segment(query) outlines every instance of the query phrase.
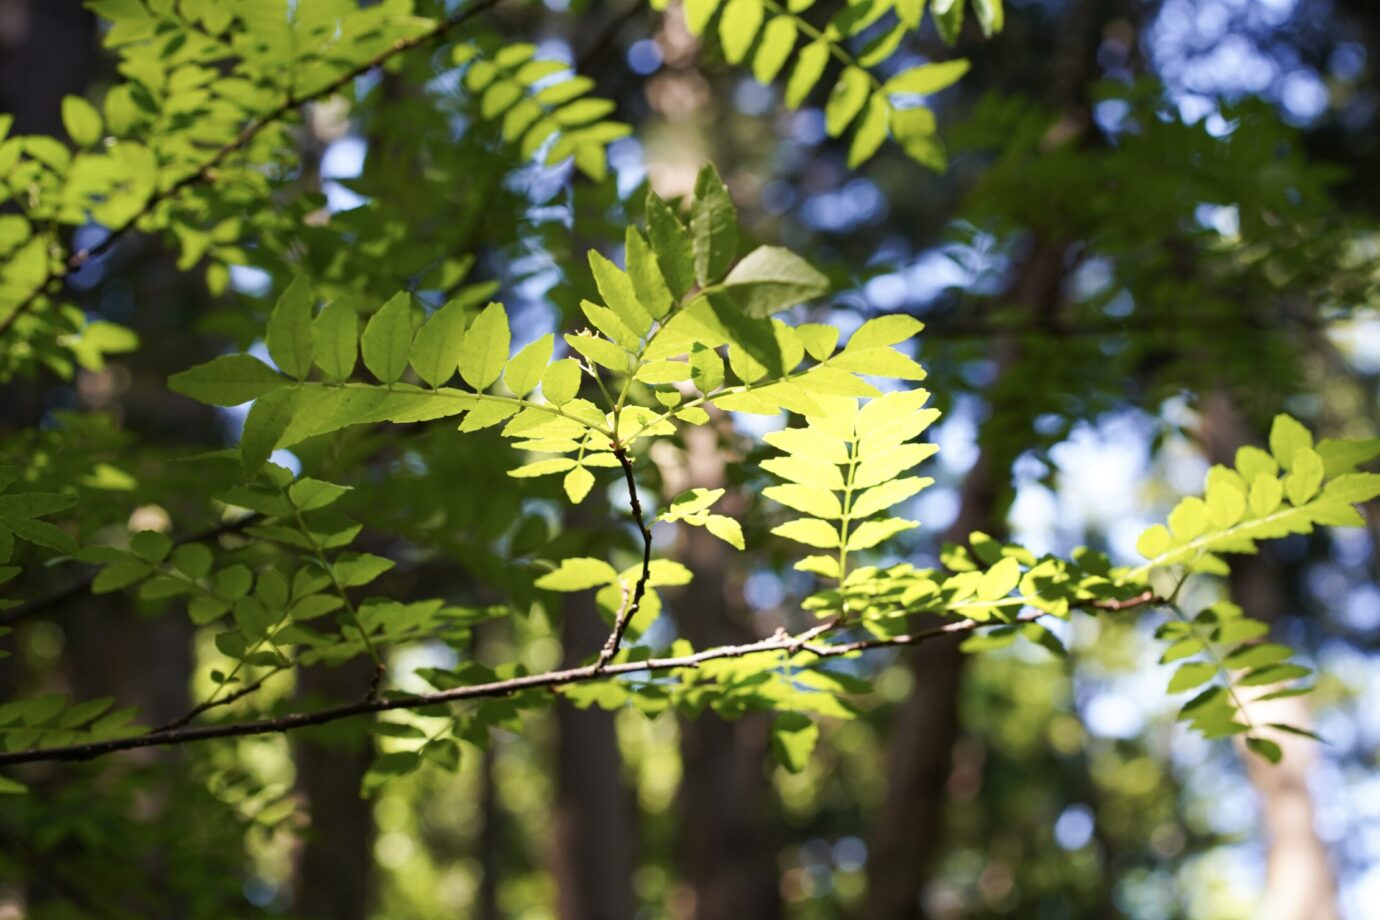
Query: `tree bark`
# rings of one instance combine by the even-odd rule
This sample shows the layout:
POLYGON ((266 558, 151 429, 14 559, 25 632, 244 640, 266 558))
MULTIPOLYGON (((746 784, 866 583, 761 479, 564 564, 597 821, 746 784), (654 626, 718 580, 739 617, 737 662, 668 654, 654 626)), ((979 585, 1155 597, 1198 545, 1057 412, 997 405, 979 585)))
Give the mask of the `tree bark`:
MULTIPOLYGON (((372 848, 375 830, 369 802, 360 798, 360 784, 374 754, 371 738, 356 726, 344 728, 344 733, 326 732, 299 736, 294 746, 297 785, 310 815, 310 826, 299 850, 295 878, 294 915, 307 920, 365 920, 370 912, 373 869, 372 848)), ((368 659, 357 659, 339 667, 318 666, 299 670, 299 694, 336 702, 359 698, 369 686, 374 668, 368 659)))
MULTIPOLYGON (((964 667, 957 644, 945 642, 917 650, 910 659, 914 687, 896 718, 887 761, 888 792, 869 841, 868 884, 864 915, 871 920, 913 920, 927 916, 921 897, 942 843, 948 777, 951 770, 953 747, 960 733, 957 709, 964 667)), ((1050 97, 1064 117, 1050 129, 1050 142, 1061 143, 1084 136, 1090 123, 1085 86, 1096 65, 1098 24, 1111 13, 1112 0, 1076 0, 1067 6, 1059 46, 1051 62, 1050 97)), ((1016 456, 1009 428, 1030 420, 994 404, 979 441, 984 444, 962 487, 959 512, 945 539, 962 544, 975 529, 996 535, 1005 529, 1004 514, 1011 497, 1008 482, 1002 480, 1016 456)), ((1037 325, 1056 324, 1063 285, 1069 270, 1067 244, 1034 233, 1030 251, 1000 301, 1023 306, 1037 325)), ((991 349, 999 383, 1021 359, 1019 340, 1004 336, 991 349)))
MULTIPOLYGON (((1266 888, 1261 899, 1258 916, 1263 920, 1334 920, 1338 917, 1336 881, 1328 852, 1315 827, 1315 807, 1306 781, 1318 759, 1316 743, 1284 732, 1268 732, 1285 754, 1276 766, 1238 746, 1248 778, 1255 790, 1261 813, 1261 829, 1267 848, 1266 888)), ((1286 570, 1273 559, 1272 547, 1265 546, 1258 555, 1234 555, 1231 560, 1230 596, 1248 615, 1269 624, 1276 633, 1287 610, 1288 587, 1286 570)), ((1210 462, 1232 466, 1236 449, 1254 440, 1230 393, 1220 388, 1209 393, 1203 403, 1202 442, 1210 462)), ((1254 724, 1282 723, 1311 729, 1312 715, 1301 697, 1247 704, 1247 713, 1254 724)))
POLYGON ((66 95, 83 95, 95 74, 97 61, 96 18, 80 0, 0 0, 0 112, 15 116, 9 135, 40 134, 66 139, 61 117, 61 101, 66 95))
MULTIPOLYGON (((769 719, 754 713, 730 723, 711 711, 680 721, 683 779, 677 800, 680 868, 692 894, 690 915, 699 920, 729 920, 734 917, 772 920, 781 914, 771 809, 771 792, 765 767, 769 737, 769 719)), ((742 573, 734 563, 736 555, 728 545, 699 527, 685 527, 681 535, 679 556, 694 573, 694 579, 671 603, 679 632, 697 648, 744 643, 758 638, 749 625, 750 612, 744 600, 742 573)), ((662 469, 667 491, 671 496, 691 487, 720 488, 725 486, 725 457, 714 425, 686 430, 684 467, 662 469)), ((742 495, 729 494, 718 510, 731 516, 741 513, 742 495)))
MULTIPOLYGON (((622 775, 623 765, 618 746, 613 714, 594 707, 582 710, 563 703, 556 707, 557 737, 557 788, 552 859, 558 887, 557 911, 562 920, 624 920, 633 916, 633 805, 622 775)), ((566 667, 577 664, 603 644, 608 632, 597 612, 591 592, 582 592, 566 599, 562 632, 566 667)))

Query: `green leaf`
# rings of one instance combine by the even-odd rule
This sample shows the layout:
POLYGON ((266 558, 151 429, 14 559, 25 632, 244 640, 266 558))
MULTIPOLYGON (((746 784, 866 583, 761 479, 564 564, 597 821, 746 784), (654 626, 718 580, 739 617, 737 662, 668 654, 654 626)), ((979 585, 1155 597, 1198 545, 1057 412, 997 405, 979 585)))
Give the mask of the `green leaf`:
POLYGON ((575 557, 562 560, 557 569, 542 576, 533 583, 540 589, 563 592, 580 591, 615 583, 617 579, 617 573, 612 566, 603 560, 587 557, 575 557))
POLYGON ((691 218, 696 280, 702 285, 712 284, 725 275, 737 254, 739 233, 736 210, 726 187, 712 166, 707 164, 700 172, 696 183, 691 218))
POLYGON ((1257 517, 1263 517, 1272 513, 1279 507, 1283 499, 1283 488, 1279 480, 1272 475, 1261 473, 1252 481, 1249 497, 1249 504, 1253 514, 1257 517))
POLYGON ((837 519, 843 517, 843 508, 837 496, 831 491, 814 487, 796 484, 769 486, 761 493, 766 497, 783 505, 818 518, 837 519))
POLYGON ((631 354, 635 354, 642 349, 641 337, 625 324, 613 310, 585 300, 580 303, 581 310, 593 328, 631 354))
POLYGON ((850 169, 856 169, 865 163, 875 154, 887 137, 891 110, 891 106, 883 95, 877 94, 870 97, 866 112, 856 131, 849 150, 848 165, 850 169))
POLYGON ((133 535, 130 542, 130 550, 137 556, 151 563, 160 563, 166 558, 172 547, 172 540, 164 534, 156 531, 146 530, 133 535))
POLYGON ((847 547, 849 552, 859 551, 872 548, 899 533, 919 526, 917 522, 898 518, 889 518, 881 520, 868 521, 860 525, 848 536, 847 547))
POLYGON ((1324 439, 1317 444, 1315 449, 1324 462, 1326 477, 1333 477, 1353 471, 1357 466, 1368 462, 1380 455, 1380 437, 1367 439, 1324 439))
POLYGON ((688 364, 682 361, 659 360, 642 364, 634 375, 637 380, 653 385, 659 385, 672 384, 692 379, 694 369, 688 364))
POLYGON ((7 795, 28 793, 28 787, 17 781, 4 776, 0 776, 0 794, 7 795))
POLYGON ((1284 479, 1283 486, 1290 503, 1296 506, 1304 505, 1317 494, 1324 476, 1324 462, 1317 452, 1307 446, 1296 449, 1291 459, 1290 472, 1284 479))
POLYGON ((771 529, 771 533, 809 546, 824 549, 838 549, 841 545, 840 534, 835 526, 826 521, 812 518, 804 518, 786 522, 771 529))
POLYGON ((933 0, 932 6, 935 25, 942 41, 952 47, 957 41, 961 33, 964 15, 964 0, 933 0))
POLYGON ((819 737, 818 726, 806 716, 800 713, 789 712, 780 714, 773 722, 771 732, 771 747, 779 762, 791 773, 799 773, 807 764, 819 737))
POLYGON ((633 358, 627 351, 612 342, 594 335, 586 334, 567 334, 563 337, 569 346, 592 363, 619 373, 628 373, 633 358))
POLYGON ((1256 668, 1279 663, 1290 658, 1292 654, 1291 648, 1275 643, 1258 643, 1238 647, 1226 656, 1223 663, 1233 668, 1256 668))
POLYGON ((559 473, 568 471, 576 466, 576 459, 568 457, 561 457, 536 461, 508 471, 507 475, 514 478, 530 478, 559 473))
POLYGON ((734 265, 722 284, 734 301, 750 317, 764 318, 826 293, 830 286, 828 278, 798 256, 783 247, 760 246, 734 265))
POLYGON ((729 0, 723 10, 719 24, 719 35, 725 58, 730 64, 738 64, 745 58, 761 26, 763 18, 763 7, 762 0, 729 0))
POLYGON ((257 359, 245 354, 235 354, 220 357, 169 377, 168 384, 173 391, 208 404, 227 407, 239 405, 258 398, 287 384, 288 380, 257 359))
POLYGON ((711 514, 706 517, 705 527, 710 533, 733 546, 740 551, 745 549, 744 535, 739 522, 732 518, 722 515, 711 514))
POLYGON ((687 27, 692 35, 699 35, 703 33, 719 6, 721 0, 687 0, 683 5, 687 27))
POLYGON ((337 582, 343 587, 354 587, 369 584, 381 575, 395 567, 395 563, 390 559, 369 553, 344 553, 335 560, 332 566, 337 582))
POLYGON ((262 468, 275 448, 279 445, 297 415, 299 390, 280 390, 268 394, 255 401, 246 417, 240 440, 241 463, 246 477, 252 477, 262 468))
POLYGON ((311 331, 313 358, 318 367, 333 381, 343 381, 352 375, 356 363, 359 333, 358 324, 358 313, 349 302, 337 300, 326 305, 313 321, 311 331))
POLYGON ((855 66, 848 66, 843 72, 832 90, 825 109, 827 134, 833 137, 839 137, 862 109, 869 97, 871 86, 871 76, 864 70, 855 66))
POLYGON ((1020 566, 1015 558, 1005 557, 985 572, 979 582, 976 594, 979 599, 989 601, 1003 599, 1014 590, 1019 583, 1021 574, 1020 566))
POLYGON ((595 477, 584 466, 578 466, 568 472, 563 481, 563 487, 570 501, 574 504, 580 504, 588 494, 595 483, 595 477))
POLYGON ((407 292, 401 292, 390 299, 369 321, 361 338, 361 347, 364 364, 373 375, 383 383, 392 384, 400 379, 407 366, 413 338, 411 298, 407 292))
POLYGON ((891 507, 913 496, 932 483, 933 479, 917 477, 906 477, 886 482, 862 492, 855 497, 850 513, 853 518, 861 519, 891 507))
POLYGON ((360 794, 362 798, 372 798, 386 784, 397 778, 414 772, 421 764, 421 755, 415 751, 397 751, 376 756, 363 776, 361 782, 360 794))
POLYGON ((119 590, 149 577, 154 571, 151 567, 143 563, 132 560, 127 562, 116 563, 103 568, 92 582, 92 593, 99 595, 119 590))
POLYGON ((973 0, 973 7, 981 29, 985 37, 990 37, 1001 31, 1004 26, 1004 17, 1003 0, 973 0))
POLYGON ((1282 758, 1282 750, 1278 744, 1267 739, 1252 736, 1245 739, 1245 744, 1249 750, 1274 764, 1278 764, 1282 758))
POLYGON ((691 235, 671 208, 653 192, 649 191, 646 200, 646 206, 649 238, 672 295, 680 298, 695 282, 695 256, 691 235))
POLYGON ((461 752, 458 744, 453 740, 441 738, 431 740, 421 748, 421 753, 424 758, 452 773, 458 770, 461 758, 461 752))
POLYGON ((430 316, 417 332, 411 348, 410 362, 419 377, 430 386, 438 387, 450 380, 457 373, 470 305, 464 298, 457 298, 450 301, 430 316))
POLYGON ((1181 543, 1194 539, 1206 530, 1209 522, 1207 506, 1202 500, 1195 497, 1188 497, 1181 500, 1169 515, 1168 522, 1171 533, 1175 541, 1181 543))
POLYGON ((969 62, 964 58, 950 61, 919 66, 907 70, 888 80, 883 86, 883 92, 889 94, 896 93, 926 95, 937 92, 957 82, 970 68, 969 62))
POLYGON ((61 114, 64 127, 68 135, 78 147, 93 147, 101 140, 103 133, 102 118, 93 105, 84 98, 76 96, 67 96, 62 99, 61 114))
POLYGON ((288 496, 293 505, 300 511, 313 511, 330 505, 350 490, 350 487, 339 485, 305 476, 288 487, 288 496))
POLYGON ((1288 415, 1280 414, 1273 421, 1269 437, 1269 444, 1271 453, 1280 466, 1286 471, 1291 470, 1296 452, 1303 449, 1313 450, 1313 438, 1311 432, 1299 422, 1288 415))
POLYGON ((460 354, 460 373, 465 382, 478 391, 484 391, 497 381, 509 357, 510 333, 506 312, 502 304, 490 303, 479 315, 464 336, 460 354))
POLYGON ((569 402, 578 395, 581 373, 579 362, 571 357, 552 362, 546 369, 541 380, 542 393, 546 400, 555 406, 561 406, 569 402))
POLYGON ((756 80, 763 85, 770 84, 777 76, 793 51, 797 38, 797 27, 793 19, 786 15, 779 15, 770 20, 762 32, 761 41, 753 62, 753 73, 756 80))
POLYGON ((1137 552, 1147 559, 1152 559, 1159 556, 1168 550, 1172 544, 1172 539, 1169 531, 1164 525, 1156 524, 1143 531, 1137 541, 1136 546, 1137 552))
POLYGON ((1234 485, 1226 482, 1210 483, 1206 495, 1207 511, 1210 524, 1217 529, 1226 529, 1238 523, 1244 515, 1247 503, 1245 493, 1234 485))
POLYGON ((176 569, 191 578, 198 579, 204 577, 209 571, 213 562, 212 552, 204 545, 197 543, 192 543, 177 547, 172 553, 172 563, 176 569))
POLYGON ((666 511, 660 516, 660 520, 675 521, 708 509, 725 493, 725 489, 694 488, 682 493, 673 499, 666 511))
POLYGON ((1235 456, 1236 470, 1248 484, 1254 482, 1257 476, 1262 474, 1272 477, 1277 475, 1279 468, 1277 461, 1269 454, 1251 445, 1245 445, 1238 449, 1235 456))
POLYGON ((553 353, 554 343, 554 335, 549 333, 522 348, 508 364, 504 372, 504 381, 509 390, 516 396, 523 397, 530 393, 540 382, 553 353))
POLYGON ((819 39, 806 46, 798 56, 796 64, 788 81, 784 100, 788 109, 798 109, 822 76, 830 56, 830 46, 824 39, 819 39))
POLYGON ((845 483, 837 465, 805 457, 789 456, 768 459, 761 464, 762 469, 788 481, 827 490, 842 491, 845 487, 845 483))
POLYGON ((656 254, 641 234, 634 227, 628 227, 625 236, 625 255, 628 276, 631 280, 637 302, 655 319, 661 319, 666 316, 674 300, 656 254))
POLYGON ((588 256, 590 267, 601 296, 608 307, 633 334, 633 348, 640 336, 645 336, 651 327, 652 317, 639 301, 631 278, 600 253, 590 249, 588 256))
POLYGON ((1190 662, 1180 666, 1171 679, 1168 686, 1168 692, 1175 693, 1186 691, 1202 685, 1212 679, 1216 673, 1215 665, 1205 662, 1190 662))
POLYGON ((314 298, 309 278, 300 275, 286 289, 278 300, 267 324, 265 344, 270 355, 282 372, 298 380, 305 379, 311 368, 313 347, 312 336, 314 298))
POLYGON ((899 344, 911 340, 923 330, 924 324, 915 318, 898 314, 894 314, 870 319, 864 323, 849 338, 845 351, 853 351, 866 350, 899 344))

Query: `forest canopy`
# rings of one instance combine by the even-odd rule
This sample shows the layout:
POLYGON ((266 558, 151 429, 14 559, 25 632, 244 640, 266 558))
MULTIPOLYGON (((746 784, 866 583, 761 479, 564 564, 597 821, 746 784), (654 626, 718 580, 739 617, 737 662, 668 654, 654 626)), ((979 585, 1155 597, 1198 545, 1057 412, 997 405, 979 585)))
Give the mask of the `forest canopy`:
POLYGON ((0 807, 0 917, 967 917, 1360 917, 1379 883, 1360 835, 1373 808, 1376 597, 1377 190, 1365 166, 1377 143, 1376 13, 1361 3, 947 0, 590 2, 507 0, 16 0, 0 38, 0 807))

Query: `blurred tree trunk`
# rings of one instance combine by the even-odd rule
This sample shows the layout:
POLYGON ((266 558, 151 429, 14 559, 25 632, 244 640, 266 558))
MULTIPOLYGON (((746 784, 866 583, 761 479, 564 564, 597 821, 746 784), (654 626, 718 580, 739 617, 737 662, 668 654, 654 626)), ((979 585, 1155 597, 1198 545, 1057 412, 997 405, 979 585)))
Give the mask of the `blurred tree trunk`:
MULTIPOLYGON (((771 791, 765 767, 769 735, 769 719, 756 713, 731 722, 711 712, 680 720, 683 777, 677 803, 679 823, 679 868, 693 895, 693 916, 699 920, 772 920, 781 914, 771 809, 771 791)), ((694 580, 674 600, 672 607, 679 633, 698 649, 757 640, 748 622, 750 614, 743 595, 743 577, 732 548, 700 527, 683 527, 678 555, 694 573, 694 580)), ((668 498, 690 487, 724 488, 726 459, 714 425, 686 430, 683 468, 662 468, 668 498)), ((742 513, 742 496, 731 492, 719 509, 733 517, 742 513)))
MULTIPOLYGON (((1238 746, 1248 777, 1256 793, 1268 849, 1266 885, 1258 915, 1261 920, 1334 920, 1337 916, 1337 887, 1327 848, 1316 832, 1314 804, 1306 781, 1318 759, 1316 742, 1276 731, 1269 736, 1285 751, 1281 764, 1273 765, 1238 746)), ((1250 616, 1270 624, 1275 633, 1287 611, 1288 584, 1286 571, 1274 558, 1273 548, 1266 545, 1258 555, 1234 555, 1231 560, 1231 597, 1250 616)), ((1233 466, 1237 447, 1255 442, 1230 393, 1219 388, 1205 397, 1202 416, 1202 442, 1210 462, 1233 466)), ((1311 728, 1312 716, 1301 697, 1247 704, 1250 718, 1255 725, 1273 722, 1311 728)))
MULTIPOLYGON (((912 690, 895 719, 887 761, 888 793, 873 827, 869 848, 865 916, 872 920, 910 920, 926 916, 922 895, 942 846, 948 779, 951 771, 953 746, 959 735, 958 703, 964 667, 957 643, 935 641, 911 652, 912 690)), ((1049 143, 1081 142, 1089 130, 1087 83, 1096 73, 1101 24, 1115 12, 1116 0, 1074 0, 1065 9, 1059 45, 1051 60, 1050 98, 1063 117, 1050 128, 1049 143)), ((979 439, 983 446, 962 487, 960 510, 944 539, 962 544, 975 529, 1000 535, 1011 496, 1009 483, 995 478, 1007 475, 1028 431, 1024 409, 1014 418, 1009 409, 993 402, 979 439)), ((1022 306, 1038 327, 1053 330, 1069 265, 1069 249, 1062 242, 1036 236, 1000 303, 1022 306)), ((994 388, 1021 362, 1019 341, 1009 336, 994 341, 991 352, 997 370, 994 388)))
MULTIPOLYGON (((298 854, 295 877, 294 914, 306 920, 366 920, 371 902, 373 823, 369 802, 360 797, 360 784, 374 753, 370 736, 349 725, 343 730, 296 735, 293 751, 298 786, 310 815, 310 825, 298 854)), ((339 667, 318 666, 299 670, 299 697, 310 697, 309 707, 354 701, 364 694, 375 672, 369 659, 360 658, 339 667)))
MULTIPOLYGON (((624 920, 633 916, 631 878, 634 866, 633 804, 623 778, 623 765, 617 742, 614 714, 595 707, 582 710, 563 703, 556 707, 557 737, 557 786, 552 860, 558 887, 557 911, 561 920, 624 920)), ((565 667, 577 666, 601 646, 609 633, 596 608, 592 592, 582 592, 566 598, 562 631, 565 667)))
POLYGON ((479 920, 499 920, 498 899, 501 859, 503 813, 498 800, 495 778, 496 759, 493 747, 496 741, 491 737, 488 748, 483 752, 480 768, 480 805, 483 822, 479 838, 479 859, 482 869, 475 916, 479 920))
POLYGON ((97 28, 95 16, 85 8, 83 0, 0 0, 0 112, 15 116, 10 135, 43 134, 66 139, 61 119, 61 101, 64 96, 84 94, 96 73, 97 28))
MULTIPOLYGON (((914 686, 895 719, 887 760, 888 794, 875 822, 869 847, 866 916, 874 920, 908 920, 925 916, 921 895, 941 847, 953 746, 959 735, 958 704, 965 659, 955 642, 931 642, 908 653, 914 686)), ((959 513, 943 539, 963 544, 974 530, 999 535, 1005 528, 1005 511, 1011 497, 1009 483, 998 480, 999 471, 1009 470, 1013 458, 1011 420, 999 405, 992 406, 980 455, 963 481, 959 513)), ((1040 323, 1053 324, 1067 268, 1064 246, 1037 244, 1022 266, 1004 301, 1025 306, 1040 323)), ((1004 337, 992 346, 998 382, 1021 360, 1016 340, 1004 337)))

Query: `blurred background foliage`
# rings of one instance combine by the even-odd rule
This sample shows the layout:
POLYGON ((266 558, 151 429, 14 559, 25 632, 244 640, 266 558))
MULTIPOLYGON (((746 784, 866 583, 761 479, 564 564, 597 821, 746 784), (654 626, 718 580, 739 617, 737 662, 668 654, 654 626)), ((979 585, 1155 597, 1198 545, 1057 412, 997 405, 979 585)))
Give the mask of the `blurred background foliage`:
MULTIPOLYGON (((1136 535, 1239 444, 1258 441, 1282 408, 1330 436, 1377 435, 1380 9, 1367 0, 1007 0, 1005 31, 988 40, 971 20, 950 52, 930 25, 904 42, 896 66, 966 55, 973 70, 933 99, 950 168, 929 172, 890 144, 859 170, 847 167, 848 141, 828 137, 821 97, 788 112, 779 89, 724 61, 717 35, 692 36, 676 3, 662 13, 634 0, 513 0, 487 11, 476 28, 493 45, 524 39, 588 77, 633 133, 609 144, 604 179, 522 158, 475 109, 443 45, 356 80, 352 100, 313 104, 270 178, 274 191, 219 288, 156 237, 130 238, 71 280, 85 314, 134 328, 140 348, 64 381, 41 375, 3 385, 0 460, 23 464, 34 488, 80 482, 83 537, 150 528, 192 534, 214 527, 215 466, 176 460, 232 441, 239 419, 168 394, 167 375, 232 348, 256 347, 269 307, 295 272, 307 271, 324 291, 378 303, 402 287, 435 306, 459 292, 504 299, 525 341, 558 327, 593 290, 583 250, 616 246, 649 184, 665 197, 688 194, 702 162, 718 165, 753 236, 807 253, 843 291, 813 317, 849 330, 877 312, 907 312, 927 322, 919 356, 942 409, 936 487, 923 494, 903 556, 932 565, 941 539, 977 529, 1013 535, 1037 552, 1089 545, 1130 561, 1136 535)), ((496 703, 488 750, 466 744, 458 774, 429 769, 395 780, 369 801, 356 792, 374 740, 359 724, 32 773, 35 794, 0 807, 0 917, 679 917, 1364 918, 1380 903, 1380 642, 1374 514, 1368 530, 1289 538, 1236 572, 1230 591, 1324 675, 1305 713, 1328 744, 1294 746, 1276 771, 1177 728, 1147 637, 1155 624, 1107 615, 1065 631, 1068 659, 1025 644, 971 658, 948 646, 883 659, 859 721, 825 724, 815 758, 793 775, 768 756, 765 720, 570 710, 517 720, 496 703)), ((346 510, 365 524, 365 544, 403 563, 386 578, 389 593, 483 603, 512 596, 531 612, 480 626, 489 659, 547 669, 598 644, 572 610, 546 610, 504 561, 551 536, 588 545, 601 514, 554 516, 554 485, 515 490, 493 458, 499 441, 436 430, 391 437, 356 429, 278 460, 357 485, 346 510)), ((215 657, 208 638, 155 602, 63 591, 81 572, 57 567, 26 573, 22 594, 43 603, 14 617, 0 689, 119 696, 159 719, 180 715, 215 657)), ((0 0, 0 111, 15 115, 14 132, 63 136, 61 96, 101 98, 117 77, 97 19, 75 0, 0 0)), ((795 621, 800 579, 774 547, 742 558, 667 529, 700 578, 672 601, 662 627, 703 643, 739 641, 795 621)), ((753 419, 722 418, 713 434, 654 458, 669 495, 690 466, 728 476, 748 532, 765 532, 758 473, 723 461, 744 456, 753 419)), ((323 668, 272 688, 284 701, 338 697, 354 684, 323 668)), ((439 653, 421 646, 390 662, 401 686, 439 653)))

